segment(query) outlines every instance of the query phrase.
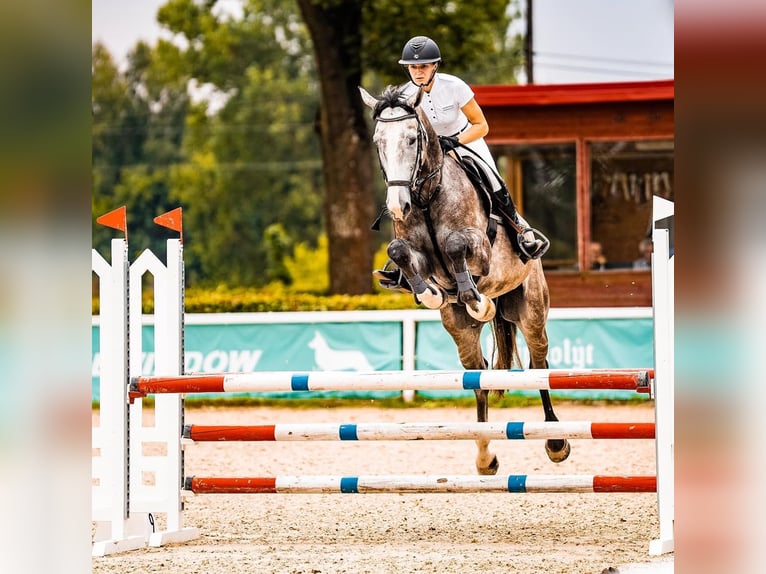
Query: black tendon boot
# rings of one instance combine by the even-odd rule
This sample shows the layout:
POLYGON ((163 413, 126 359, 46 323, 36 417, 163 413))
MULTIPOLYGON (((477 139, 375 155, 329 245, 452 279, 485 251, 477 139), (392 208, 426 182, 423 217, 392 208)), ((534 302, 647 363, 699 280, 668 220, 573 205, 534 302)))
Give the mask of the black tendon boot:
POLYGON ((550 244, 548 239, 539 231, 527 226, 520 220, 512 198, 508 192, 504 184, 499 190, 494 191, 493 196, 494 201, 493 206, 495 209, 516 232, 519 248, 523 255, 530 259, 539 259, 548 249, 550 244))

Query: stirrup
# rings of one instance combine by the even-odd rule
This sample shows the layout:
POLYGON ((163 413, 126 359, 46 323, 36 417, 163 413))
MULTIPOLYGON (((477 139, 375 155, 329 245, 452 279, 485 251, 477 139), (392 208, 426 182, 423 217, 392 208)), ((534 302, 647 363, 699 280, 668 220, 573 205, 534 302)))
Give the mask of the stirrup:
POLYGON ((519 232, 517 236, 520 251, 527 257, 530 259, 537 259, 541 257, 546 253, 550 246, 550 242, 547 237, 543 235, 540 231, 530 227, 526 227, 519 232), (524 237, 524 234, 531 231, 536 236, 534 240, 529 240, 524 237))
POLYGON ((378 281, 381 287, 406 293, 413 293, 410 285, 400 268, 396 267, 392 269, 388 269, 389 265, 392 261, 388 261, 382 270, 373 270, 373 275, 378 281))

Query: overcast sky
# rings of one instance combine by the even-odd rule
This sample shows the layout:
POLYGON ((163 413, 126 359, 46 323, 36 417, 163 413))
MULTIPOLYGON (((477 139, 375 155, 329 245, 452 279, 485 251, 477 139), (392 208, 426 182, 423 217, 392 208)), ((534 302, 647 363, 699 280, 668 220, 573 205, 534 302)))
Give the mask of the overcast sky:
MULTIPOLYGON (((668 79, 674 77, 674 0, 533 0, 534 81, 539 84, 553 83, 608 82, 614 81, 668 79)), ((163 33, 156 21, 156 11, 167 0, 92 0, 92 39, 102 41, 119 61, 123 61, 130 48, 140 39, 153 43, 163 33)), ((218 3, 225 9, 236 10, 243 0, 222 0, 218 3)), ((523 22, 519 22, 519 30, 523 32, 523 22)))

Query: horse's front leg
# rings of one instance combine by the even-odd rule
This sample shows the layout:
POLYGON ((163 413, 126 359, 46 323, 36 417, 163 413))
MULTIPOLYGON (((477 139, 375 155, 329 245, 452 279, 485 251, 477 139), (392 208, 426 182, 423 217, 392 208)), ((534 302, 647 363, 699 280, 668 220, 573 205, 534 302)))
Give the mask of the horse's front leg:
MULTIPOLYGON (((483 355, 480 340, 483 325, 468 315, 465 308, 456 304, 450 304, 441 309, 442 324, 453 339, 457 347, 459 359, 465 369, 473 370, 486 369, 488 364, 483 355)), ((478 439, 475 441, 477 448, 477 454, 475 462, 478 473, 482 475, 495 475, 499 467, 497 456, 489 450, 490 441, 486 439, 478 439)), ((488 422, 488 400, 489 390, 475 390, 477 422, 488 422)))
POLYGON ((458 298, 466 307, 467 312, 476 320, 484 322, 490 321, 495 316, 495 305, 492 300, 479 292, 471 274, 471 268, 474 268, 475 274, 483 276, 489 274, 489 261, 490 246, 486 235, 470 228, 462 231, 455 231, 449 234, 445 243, 445 252, 450 261, 458 290, 458 298), (467 260, 471 259, 470 268, 467 260))
POLYGON ((387 250, 388 255, 401 270, 409 283, 418 302, 431 309, 440 309, 445 303, 445 296, 441 289, 425 281, 419 271, 419 266, 416 260, 419 258, 418 252, 411 248, 410 244, 406 240, 400 239, 394 239, 389 244, 387 250))

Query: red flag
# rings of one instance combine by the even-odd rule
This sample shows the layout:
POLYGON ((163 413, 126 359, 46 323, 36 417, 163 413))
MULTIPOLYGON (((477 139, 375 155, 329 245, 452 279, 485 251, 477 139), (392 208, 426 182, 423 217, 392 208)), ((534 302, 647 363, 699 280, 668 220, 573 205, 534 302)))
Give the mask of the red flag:
POLYGON ((154 222, 157 224, 178 232, 181 233, 183 228, 182 221, 182 208, 180 207, 160 215, 154 218, 154 222))
POLYGON ((109 227, 123 231, 127 237, 126 208, 127 207, 123 206, 112 211, 97 218, 97 223, 109 227))

